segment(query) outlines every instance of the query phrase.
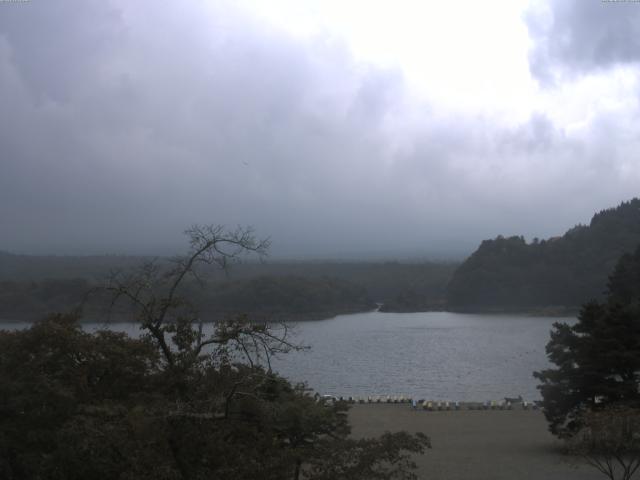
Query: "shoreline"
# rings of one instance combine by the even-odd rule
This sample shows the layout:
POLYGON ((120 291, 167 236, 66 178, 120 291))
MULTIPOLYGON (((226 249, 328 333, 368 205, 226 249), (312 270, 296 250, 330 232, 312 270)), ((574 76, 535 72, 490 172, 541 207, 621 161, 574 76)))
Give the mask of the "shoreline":
MULTIPOLYGON (((564 318, 575 317, 580 312, 576 309, 534 309, 530 310, 488 309, 483 310, 445 309, 441 308, 422 310, 386 310, 382 307, 362 309, 322 312, 314 312, 302 314, 255 313, 247 315, 257 322, 284 322, 293 323, 316 322, 333 319, 338 316, 377 312, 399 314, 424 313, 450 313, 466 315, 509 315, 547 318, 560 317, 564 318), (272 321, 266 317, 272 317, 277 319, 272 321)), ((127 314, 114 314, 111 319, 82 317, 79 323, 138 323, 127 314)), ((13 318, 0 318, 0 324, 33 323, 46 317, 48 314, 23 315, 18 314, 10 316, 13 318)), ((204 320, 204 324, 213 323, 231 314, 227 312, 217 312, 210 315, 210 320, 204 320)))

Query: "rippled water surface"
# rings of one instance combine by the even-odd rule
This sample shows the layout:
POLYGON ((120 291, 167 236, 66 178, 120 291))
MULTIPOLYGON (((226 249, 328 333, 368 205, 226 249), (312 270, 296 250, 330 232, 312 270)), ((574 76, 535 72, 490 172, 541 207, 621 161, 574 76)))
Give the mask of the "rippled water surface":
POLYGON ((437 312, 400 314, 372 312, 360 314, 346 315, 322 321, 297 324, 297 339, 311 346, 311 351, 290 354, 276 362, 276 369, 292 380, 306 380, 310 386, 321 392, 339 395, 408 395, 439 400, 479 401, 522 395, 526 400, 539 398, 532 372, 549 366, 544 350, 552 324, 557 321, 573 322, 571 318, 557 318, 502 315, 478 315, 437 312))
MULTIPOLYGON (((527 316, 458 314, 445 312, 399 313, 368 312, 359 314, 344 315, 325 320, 299 323, 295 326, 295 341, 312 347, 309 351, 290 353, 274 360, 274 369, 294 381, 306 381, 309 386, 322 393, 347 396, 390 395, 404 395, 437 400, 481 401, 521 395, 526 399, 539 398, 532 372, 549 366, 544 350, 552 324, 557 321, 573 322, 572 318, 531 317, 527 316)), ((135 335, 140 332, 136 324, 111 324, 110 328, 135 335)), ((104 327, 104 324, 88 324, 84 327, 91 330, 104 327)), ((8 328, 21 328, 26 324, 13 324, 8 328)))

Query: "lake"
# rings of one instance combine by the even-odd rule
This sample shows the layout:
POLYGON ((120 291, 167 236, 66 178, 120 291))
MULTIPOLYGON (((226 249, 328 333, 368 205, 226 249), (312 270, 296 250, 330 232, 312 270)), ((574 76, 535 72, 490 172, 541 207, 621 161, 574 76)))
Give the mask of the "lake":
POLYGON ((501 315, 456 314, 447 312, 399 313, 370 312, 359 314, 345 315, 323 321, 298 324, 297 339, 312 347, 310 351, 290 354, 274 363, 276 369, 292 380, 305 379, 310 386, 323 393, 338 395, 401 395, 438 400, 467 401, 481 401, 521 395, 526 399, 540 399, 532 372, 550 366, 544 351, 552 324, 557 321, 573 322, 573 318, 559 318, 501 315))
MULTIPOLYGON (((274 369, 293 381, 305 381, 318 392, 340 396, 401 395, 437 400, 464 401, 499 400, 506 396, 513 397, 520 395, 529 400, 540 398, 532 372, 550 366, 544 353, 552 324, 557 321, 574 322, 572 318, 535 317, 520 315, 461 314, 445 312, 397 313, 368 312, 338 316, 327 320, 302 322, 295 325, 295 341, 312 347, 309 351, 289 353, 273 360, 274 369)), ((117 323, 109 327, 136 335, 139 331, 137 325, 117 323)), ((95 330, 105 324, 86 324, 86 329, 95 330)), ((5 328, 21 328, 27 324, 6 324, 5 328)))

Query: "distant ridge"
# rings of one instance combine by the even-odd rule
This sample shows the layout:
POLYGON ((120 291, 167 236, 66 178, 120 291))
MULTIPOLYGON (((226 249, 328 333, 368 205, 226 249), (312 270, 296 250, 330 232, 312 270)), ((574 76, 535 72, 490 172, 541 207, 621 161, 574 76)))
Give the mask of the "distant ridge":
POLYGON ((47 278, 72 279, 78 278, 95 279, 103 278, 109 271, 126 268, 137 265, 143 260, 150 257, 115 255, 67 256, 45 255, 29 255, 15 254, 0 250, 0 281, 35 281, 47 278))
MULTIPOLYGON (((233 265, 228 275, 216 268, 203 268, 199 278, 208 280, 204 291, 201 286, 185 282, 184 291, 208 318, 240 312, 259 318, 272 315, 278 318, 298 321, 310 319, 325 318, 339 314, 375 309, 375 303, 385 303, 385 311, 415 311, 443 306, 446 283, 457 265, 449 263, 351 262, 247 262, 233 265)), ((63 311, 76 307, 89 289, 104 282, 111 271, 126 271, 153 257, 105 255, 83 256, 32 256, 0 253, 0 321, 32 320, 40 318, 48 312, 63 311)), ((95 313, 91 305, 85 304, 86 319, 95 313)), ((158 258, 161 263, 168 259, 158 258)))
POLYGON ((566 232, 563 236, 527 243, 522 236, 504 237, 499 235, 496 239, 483 241, 476 251, 457 268, 447 287, 447 298, 448 308, 455 311, 488 311, 539 310, 576 309, 584 302, 594 298, 601 298, 606 287, 607 279, 619 258, 624 254, 634 251, 640 243, 640 199, 635 198, 616 207, 596 212, 588 226, 578 225, 566 232))

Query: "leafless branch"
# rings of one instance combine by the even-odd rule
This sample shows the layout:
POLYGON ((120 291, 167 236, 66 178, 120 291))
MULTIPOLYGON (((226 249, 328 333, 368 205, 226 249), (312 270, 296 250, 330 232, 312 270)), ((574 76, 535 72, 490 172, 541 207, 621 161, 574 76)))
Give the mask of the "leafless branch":
MULTIPOLYGON (((112 294, 110 312, 120 300, 125 299, 131 304, 141 325, 156 341, 169 365, 175 365, 177 357, 165 335, 170 331, 176 332, 176 328, 166 327, 167 322, 179 320, 179 312, 187 311, 191 318, 198 318, 190 306, 180 295, 179 290, 187 277, 193 277, 201 287, 205 282, 197 270, 199 264, 216 265, 224 269, 247 254, 256 254, 261 258, 266 255, 270 244, 269 239, 257 239, 252 228, 238 227, 234 230, 227 230, 223 225, 194 225, 184 232, 189 238, 190 249, 187 255, 172 259, 173 267, 162 266, 157 259, 143 263, 137 270, 126 276, 119 272, 111 275, 104 290, 112 294)), ((247 361, 252 365, 259 359, 263 350, 267 356, 286 351, 294 347, 286 338, 287 332, 280 338, 270 332, 269 328, 258 327, 249 323, 237 320, 234 326, 222 324, 216 326, 216 333, 205 340, 202 330, 202 321, 198 320, 199 326, 195 336, 195 343, 189 347, 191 354, 183 357, 195 361, 208 345, 234 345, 244 352, 247 361)), ((177 332, 173 342, 180 336, 177 332)))

